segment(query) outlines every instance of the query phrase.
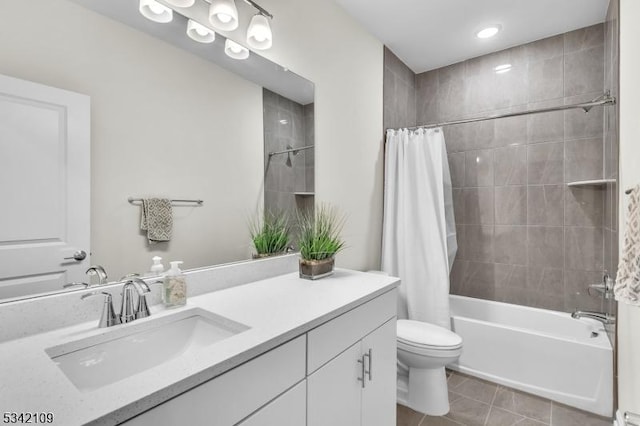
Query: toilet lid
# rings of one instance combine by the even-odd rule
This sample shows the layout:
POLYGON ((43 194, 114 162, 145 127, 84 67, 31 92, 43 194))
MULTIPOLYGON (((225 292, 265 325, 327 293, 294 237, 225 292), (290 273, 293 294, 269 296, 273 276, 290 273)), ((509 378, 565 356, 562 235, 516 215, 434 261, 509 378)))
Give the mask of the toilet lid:
POLYGON ((397 337, 399 341, 408 345, 416 346, 439 347, 457 347, 462 345, 462 338, 455 333, 442 327, 432 324, 424 322, 412 320, 397 320, 397 337))

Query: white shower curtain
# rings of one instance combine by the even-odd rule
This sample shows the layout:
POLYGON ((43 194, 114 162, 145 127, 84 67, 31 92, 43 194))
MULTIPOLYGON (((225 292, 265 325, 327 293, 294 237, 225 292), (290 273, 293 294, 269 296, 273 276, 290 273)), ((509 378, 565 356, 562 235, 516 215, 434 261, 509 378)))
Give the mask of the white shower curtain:
POLYGON ((388 130, 385 159, 384 212, 382 254, 382 270, 401 279, 398 316, 431 323, 450 329, 449 310, 449 274, 457 248, 453 210, 451 182, 443 131, 439 129, 399 130, 388 130))

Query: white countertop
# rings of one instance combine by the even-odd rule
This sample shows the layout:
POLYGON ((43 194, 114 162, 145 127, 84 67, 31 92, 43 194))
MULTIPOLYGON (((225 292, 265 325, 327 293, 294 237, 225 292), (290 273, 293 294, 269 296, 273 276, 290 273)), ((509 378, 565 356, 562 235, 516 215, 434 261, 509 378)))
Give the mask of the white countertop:
POLYGON ((152 316, 123 325, 102 329, 97 329, 98 310, 94 321, 5 342, 0 345, 0 415, 5 412, 54 413, 54 424, 68 426, 87 424, 114 425, 132 417, 265 352, 395 287, 399 279, 386 276, 338 269, 333 276, 315 281, 299 279, 297 273, 288 274, 190 298, 185 307, 169 310, 152 306, 152 316), (196 351, 187 353, 163 364, 97 390, 83 392, 77 389, 45 352, 47 348, 129 327, 194 307, 198 307, 246 325, 251 329, 196 351))

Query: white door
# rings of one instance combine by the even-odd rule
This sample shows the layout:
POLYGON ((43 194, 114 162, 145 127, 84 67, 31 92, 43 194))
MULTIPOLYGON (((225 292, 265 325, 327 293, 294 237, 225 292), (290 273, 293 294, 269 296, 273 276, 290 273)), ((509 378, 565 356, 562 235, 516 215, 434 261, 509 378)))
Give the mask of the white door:
POLYGON ((88 266, 90 243, 90 100, 87 96, 22 80, 0 75, 0 206, 0 299, 58 290, 67 282, 85 280, 84 272, 88 266))
POLYGON ((361 360, 361 343, 357 342, 307 378, 307 426, 360 426, 361 389, 362 383, 358 380, 362 375, 361 364, 357 361, 361 360))
POLYGON ((362 350, 365 355, 365 366, 368 371, 365 386, 362 390, 362 426, 383 426, 394 425, 396 421, 396 376, 397 366, 396 331, 396 320, 395 317, 362 339, 362 350))

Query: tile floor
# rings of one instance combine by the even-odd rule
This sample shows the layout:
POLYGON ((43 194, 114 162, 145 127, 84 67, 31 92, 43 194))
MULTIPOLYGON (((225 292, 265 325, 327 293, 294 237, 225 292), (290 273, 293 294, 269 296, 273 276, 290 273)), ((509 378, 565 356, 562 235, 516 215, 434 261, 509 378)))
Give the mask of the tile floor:
POLYGON ((397 426, 545 426, 612 426, 612 420, 574 409, 548 400, 499 385, 455 372, 448 372, 450 411, 447 415, 440 417, 426 416, 401 405, 397 405, 397 426))

